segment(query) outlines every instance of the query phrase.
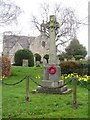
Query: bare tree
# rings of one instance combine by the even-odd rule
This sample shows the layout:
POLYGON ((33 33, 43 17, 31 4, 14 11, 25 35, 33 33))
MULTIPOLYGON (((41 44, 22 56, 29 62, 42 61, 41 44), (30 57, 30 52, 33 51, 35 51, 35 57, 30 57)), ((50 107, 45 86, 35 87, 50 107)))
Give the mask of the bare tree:
POLYGON ((19 7, 13 3, 7 0, 0 0, 0 25, 3 25, 12 23, 12 21, 16 21, 18 16, 21 12, 21 11, 20 7, 19 7))
POLYGON ((55 6, 53 8, 53 12, 51 13, 50 9, 49 4, 44 3, 44 4, 41 5, 41 16, 38 17, 42 18, 42 21, 41 22, 37 19, 39 18, 33 15, 32 17, 32 21, 37 29, 41 32, 42 32, 41 26, 45 27, 44 28, 43 31, 47 33, 46 34, 49 38, 48 29, 46 26, 47 22, 48 24, 49 19, 49 15, 51 14, 55 15, 58 23, 59 23, 60 27, 59 29, 56 29, 56 45, 58 49, 58 46, 62 45, 65 46, 65 42, 66 43, 71 40, 72 40, 72 38, 76 37, 77 32, 77 28, 78 29, 80 24, 81 24, 79 19, 77 17, 75 13, 75 11, 70 8, 65 8, 61 7, 61 4, 55 4, 55 6), (42 22, 43 20, 43 23, 40 23, 42 22))

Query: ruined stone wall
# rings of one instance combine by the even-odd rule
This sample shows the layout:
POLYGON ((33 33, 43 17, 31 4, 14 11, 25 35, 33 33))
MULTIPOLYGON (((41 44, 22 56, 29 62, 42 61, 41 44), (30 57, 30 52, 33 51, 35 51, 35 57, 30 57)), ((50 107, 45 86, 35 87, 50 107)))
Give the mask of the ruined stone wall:
POLYGON ((9 35, 5 35, 3 38, 3 55, 5 56, 9 56, 9 59, 10 57, 12 63, 14 63, 14 56, 17 50, 24 49, 28 49, 32 51, 34 55, 36 53, 37 53, 41 55, 43 59, 43 57, 44 55, 49 53, 49 44, 48 40, 49 41, 47 37, 43 35, 43 36, 41 35, 37 37, 31 37, 23 36, 9 35))

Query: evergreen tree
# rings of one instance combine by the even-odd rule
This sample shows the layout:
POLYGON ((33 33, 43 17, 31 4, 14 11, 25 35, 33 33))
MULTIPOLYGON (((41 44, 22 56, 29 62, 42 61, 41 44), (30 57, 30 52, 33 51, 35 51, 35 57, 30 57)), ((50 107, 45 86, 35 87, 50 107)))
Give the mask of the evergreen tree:
POLYGON ((75 57, 77 60, 77 56, 79 60, 81 58, 85 58, 85 57, 87 54, 86 48, 81 44, 80 45, 79 39, 78 41, 75 37, 70 43, 69 46, 67 46, 66 50, 65 48, 66 54, 66 55, 70 57, 71 55, 71 57, 75 57))

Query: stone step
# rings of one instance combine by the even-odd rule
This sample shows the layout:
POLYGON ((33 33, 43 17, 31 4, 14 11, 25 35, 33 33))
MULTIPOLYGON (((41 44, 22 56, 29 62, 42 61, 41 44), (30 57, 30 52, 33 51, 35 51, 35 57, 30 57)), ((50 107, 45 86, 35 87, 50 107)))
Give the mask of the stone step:
POLYGON ((66 94, 66 93, 69 93, 72 90, 67 88, 66 84, 65 86, 63 86, 64 85, 64 81, 63 80, 59 80, 60 81, 44 80, 42 81, 42 84, 41 84, 42 86, 38 86, 37 89, 32 91, 32 93, 47 93, 47 94, 66 94), (62 85, 63 87, 61 87, 62 85), (42 86, 43 86, 43 87, 42 86), (60 87, 61 87, 61 88, 60 87))
POLYGON ((66 92, 68 88, 66 87, 68 86, 65 86, 61 88, 55 88, 57 89, 53 88, 44 88, 40 86, 39 85, 36 91, 34 89, 34 92, 41 93, 47 93, 51 94, 49 93, 54 94, 61 94, 65 92, 65 90, 66 92))
POLYGON ((56 91, 50 90, 52 91, 44 89, 40 89, 38 90, 33 90, 32 92, 33 94, 37 93, 41 93, 54 94, 67 94, 71 92, 73 90, 69 89, 68 89, 64 91, 59 91, 61 90, 56 91))
POLYGON ((66 94, 71 92, 72 90, 68 88, 67 90, 62 92, 62 94, 66 94))
POLYGON ((61 92, 66 91, 67 90, 67 86, 63 86, 65 87, 60 88, 61 92))
POLYGON ((54 87, 52 88, 63 86, 64 85, 64 81, 62 80, 57 81, 49 80, 43 80, 41 85, 45 87, 50 87, 48 88, 54 87))
POLYGON ((56 87, 50 87, 52 88, 45 86, 45 88, 40 86, 37 86, 37 90, 42 89, 51 90, 49 89, 56 90, 63 91, 67 90, 67 86, 64 86, 60 88, 58 87, 54 88, 56 87))
POLYGON ((37 90, 32 90, 32 94, 38 93, 37 90))

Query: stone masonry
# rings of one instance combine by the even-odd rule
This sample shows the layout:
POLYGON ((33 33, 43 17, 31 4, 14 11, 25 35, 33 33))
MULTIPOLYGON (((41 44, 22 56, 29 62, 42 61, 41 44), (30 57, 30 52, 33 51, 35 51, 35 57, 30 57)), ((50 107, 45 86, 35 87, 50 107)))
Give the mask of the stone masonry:
POLYGON ((32 91, 34 93, 42 93, 57 94, 65 94, 71 92, 71 89, 67 88, 68 87, 64 85, 64 81, 62 80, 60 80, 61 72, 60 74, 61 69, 60 71, 60 66, 58 65, 57 52, 56 54, 55 36, 56 38, 55 30, 58 29, 59 25, 57 21, 56 20, 55 16, 54 15, 50 16, 50 20, 46 26, 47 28, 48 26, 50 36, 49 43, 49 62, 47 65, 45 61, 44 60, 44 64, 45 62, 44 69, 43 79, 40 87, 39 85, 37 89, 32 91))

